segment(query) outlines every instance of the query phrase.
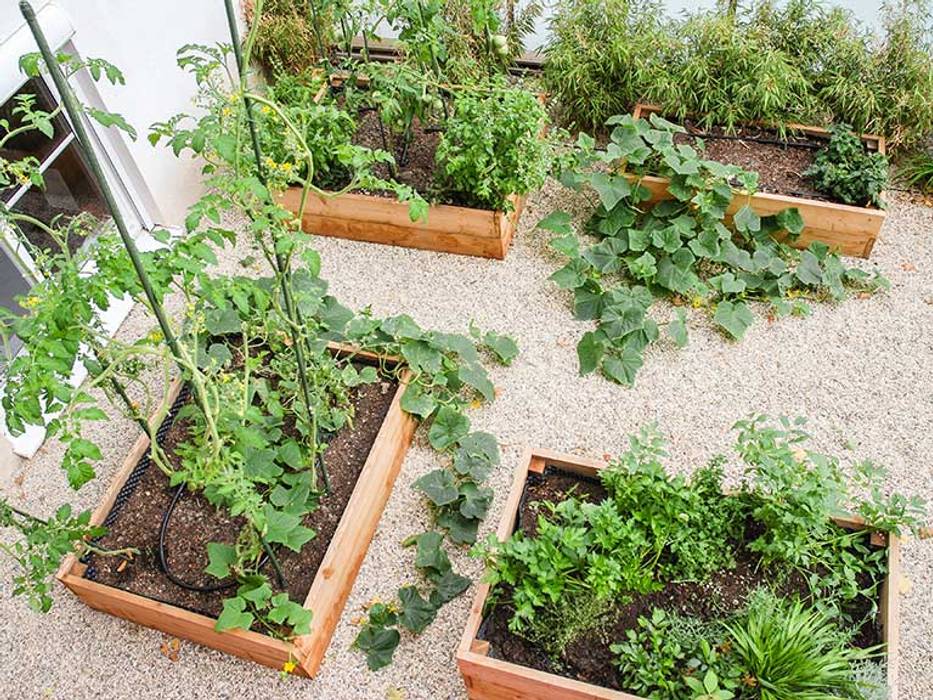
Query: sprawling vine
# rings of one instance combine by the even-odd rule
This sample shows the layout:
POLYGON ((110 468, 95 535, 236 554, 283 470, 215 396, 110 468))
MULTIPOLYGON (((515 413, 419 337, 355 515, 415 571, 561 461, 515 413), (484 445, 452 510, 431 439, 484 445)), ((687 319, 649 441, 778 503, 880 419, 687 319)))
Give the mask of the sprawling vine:
POLYGON ((646 348, 660 339, 662 326, 673 343, 682 347, 688 343, 686 306, 708 311, 715 326, 732 339, 740 340, 754 320, 751 302, 765 302, 774 316, 808 314, 810 301, 843 300, 851 288, 874 290, 887 284, 882 276, 847 267, 826 245, 816 242, 801 252, 786 243, 801 233, 804 224, 798 211, 792 208, 761 218, 750 205, 757 186, 757 173, 702 158, 702 151, 674 139, 683 129, 652 114, 650 121, 624 116, 610 118, 611 136, 606 149, 598 150, 592 137, 580 134, 576 167, 565 173, 564 182, 591 195, 594 209, 583 227, 584 237, 576 233, 570 213, 555 210, 537 225, 556 234, 550 245, 569 260, 550 277, 558 286, 573 292, 573 312, 576 319, 596 321, 596 329, 585 332, 577 347, 581 374, 599 370, 612 381, 631 385, 643 363, 646 348), (669 178, 668 199, 658 197, 642 181, 648 175, 669 178), (675 307, 665 320, 653 318, 657 298, 670 300, 675 307), (598 242, 589 245, 586 236, 593 236, 598 242))

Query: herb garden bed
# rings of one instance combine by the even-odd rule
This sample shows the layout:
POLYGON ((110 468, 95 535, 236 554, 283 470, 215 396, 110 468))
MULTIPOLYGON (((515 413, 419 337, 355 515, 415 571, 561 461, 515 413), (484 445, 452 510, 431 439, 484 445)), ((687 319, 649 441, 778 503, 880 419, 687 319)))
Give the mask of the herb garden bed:
MULTIPOLYGON (((855 206, 816 198, 810 188, 798 185, 803 179, 800 173, 809 163, 811 149, 807 146, 795 146, 795 139, 789 135, 782 140, 776 133, 774 141, 786 141, 786 145, 733 140, 707 142, 707 158, 734 164, 761 174, 760 188, 776 191, 759 191, 750 198, 751 208, 761 216, 772 215, 791 207, 797 208, 804 222, 804 228, 799 237, 787 242, 804 250, 814 241, 821 241, 840 254, 865 258, 869 256, 886 217, 886 212, 880 208, 855 206), (740 143, 750 150, 744 155, 736 145, 740 143), (716 143, 715 150, 710 149, 711 143, 716 143)), ((640 183, 652 193, 649 203, 670 199, 668 178, 645 176, 640 183)), ((792 124, 786 128, 798 137, 797 142, 826 141, 830 132, 823 128, 792 124)), ((885 153, 885 137, 862 134, 861 139, 869 151, 885 153)), ((661 108, 651 105, 637 104, 633 113, 634 118, 646 118, 652 114, 659 114, 661 108)), ((737 194, 727 213, 732 215, 746 204, 747 198, 737 194)), ((754 129, 756 139, 762 135, 762 129, 754 129)))
MULTIPOLYGON (((312 612, 310 632, 286 643, 253 629, 214 630, 225 592, 193 592, 170 581, 158 561, 161 518, 175 491, 162 471, 149 467, 149 439, 143 434, 127 457, 92 520, 93 524, 106 524, 109 531, 101 543, 105 547, 136 547, 141 553, 130 560, 91 556, 82 561, 72 555, 66 558, 57 576, 61 582, 92 608, 278 669, 296 663, 295 671, 312 677, 318 670, 396 478, 416 425, 415 419, 400 408, 400 398, 409 378, 406 370, 397 382, 391 378, 356 389, 353 400, 357 413, 354 423, 334 435, 325 454, 333 489, 304 523, 318 532, 299 552, 283 551, 279 558, 290 598, 312 612)), ((172 528, 165 528, 165 554, 174 576, 197 587, 209 584, 211 578, 202 573, 207 563, 203 545, 210 541, 229 541, 241 530, 237 521, 212 507, 203 496, 186 494, 174 509, 172 528)), ((174 406, 157 434, 166 453, 184 436, 183 421, 175 421, 176 412, 186 401, 181 384, 175 383, 168 399, 174 406)), ((387 358, 333 344, 330 350, 357 363, 379 366, 387 358)))
MULTIPOLYGON (((391 192, 351 192, 330 198, 310 191, 306 198, 301 228, 308 233, 354 240, 496 259, 505 259, 528 195, 508 195, 509 210, 486 209, 455 202, 428 204, 426 217, 415 221, 411 220, 409 203, 397 200, 391 192)), ((406 159, 397 180, 424 195, 432 187, 435 152, 438 144, 437 132, 416 122, 409 148, 401 149, 394 142, 388 147, 398 157, 400 150, 405 152, 406 159)), ((353 142, 376 150, 384 147, 385 130, 379 125, 379 116, 373 109, 359 114, 359 130, 353 142)), ((301 207, 302 187, 290 187, 282 195, 281 204, 297 215, 301 207)), ((330 84, 339 89, 345 78, 338 76, 330 84)), ((356 85, 365 90, 369 82, 356 78, 356 85)), ((380 175, 388 178, 392 174, 382 165, 380 175)), ((322 90, 316 98, 319 102, 327 92, 322 90)), ((538 99, 543 105, 544 97, 539 94, 538 99)))
MULTIPOLYGON (((658 592, 630 597, 630 602, 615 609, 609 624, 580 634, 566 648, 561 669, 544 650, 509 629, 507 606, 489 606, 495 592, 488 582, 478 588, 457 654, 458 662, 470 699, 499 700, 533 698, 641 700, 640 696, 624 691, 618 684, 609 641, 624 640, 626 629, 638 629, 642 615, 651 618, 654 605, 679 613, 700 614, 700 609, 714 606, 716 598, 736 607, 756 584, 769 584, 768 573, 738 555, 735 568, 701 583, 673 582, 658 592)), ((543 501, 560 502, 571 494, 597 504, 607 493, 598 478, 605 463, 546 450, 528 450, 516 471, 496 537, 502 543, 520 529, 530 538, 536 533, 535 518, 543 501)), ((880 586, 878 625, 867 623, 854 642, 861 647, 884 643, 889 699, 897 697, 899 542, 896 536, 874 532, 870 535, 871 548, 886 546, 886 575, 880 586)), ((865 523, 855 516, 832 519, 842 528, 857 529, 865 523)), ((781 593, 792 594, 806 582, 790 580, 782 584, 781 593)), ((720 697, 708 689, 702 697, 720 697)), ((561 630, 554 628, 551 633, 556 636, 561 630)))

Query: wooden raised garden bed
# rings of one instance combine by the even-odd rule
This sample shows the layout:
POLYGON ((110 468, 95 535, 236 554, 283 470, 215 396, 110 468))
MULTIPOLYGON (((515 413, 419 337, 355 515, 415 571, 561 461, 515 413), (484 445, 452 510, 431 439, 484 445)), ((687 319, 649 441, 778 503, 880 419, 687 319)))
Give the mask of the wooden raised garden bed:
MULTIPOLYGON (((485 210, 451 205, 435 204, 429 206, 427 220, 411 221, 406 203, 376 195, 350 193, 330 198, 309 193, 302 221, 302 230, 318 235, 465 255, 498 259, 504 259, 516 230, 526 197, 510 196, 513 208, 510 212, 485 210)), ((297 215, 301 196, 301 189, 292 187, 282 195, 281 204, 297 215)))
MULTIPOLYGON (((489 611, 485 609, 491 586, 484 583, 478 587, 457 654, 458 665, 470 700, 644 700, 635 695, 520 665, 499 658, 496 650, 484 637, 484 622, 489 611)), ((517 529, 529 475, 544 475, 546 469, 555 469, 563 473, 593 479, 606 464, 601 461, 537 449, 526 451, 519 466, 516 470, 497 533, 497 538, 504 542, 517 529)), ((890 700, 897 699, 898 634, 899 540, 891 535, 887 543, 887 575, 880 589, 880 610, 881 636, 886 648, 886 666, 890 700)), ((856 517, 841 517, 834 520, 843 527, 856 528, 862 522, 856 517)), ((873 534, 873 543, 882 536, 873 534)))
MULTIPOLYGON (((754 211, 761 216, 772 215, 784 209, 794 207, 798 209, 804 223, 804 230, 796 240, 790 242, 794 247, 805 248, 813 241, 823 242, 842 255, 868 258, 886 217, 885 210, 872 207, 860 207, 807 197, 760 191, 751 197, 750 203, 754 211)), ((641 179, 641 184, 651 192, 650 204, 671 198, 668 189, 669 179, 659 177, 647 176, 641 179)), ((788 130, 795 134, 821 140, 827 139, 829 132, 823 128, 793 124, 788 126, 788 130)), ((885 153, 885 140, 883 136, 861 135, 867 149, 885 153)), ((634 118, 644 118, 653 113, 661 113, 660 107, 652 105, 637 104, 633 113, 634 118)), ((731 216, 748 202, 748 198, 737 192, 728 211, 731 216)), ((638 179, 633 174, 630 179, 638 179)))
MULTIPOLYGON (((416 427, 416 420, 401 409, 399 402, 410 375, 405 369, 392 394, 387 412, 379 427, 345 508, 318 567, 303 605, 313 613, 310 632, 288 643, 252 630, 216 631, 214 617, 93 580, 90 566, 73 555, 66 557, 57 575, 61 582, 90 607, 133 622, 280 670, 290 661, 296 664, 295 673, 313 677, 319 668, 392 489, 416 427)), ((92 524, 119 524, 119 511, 131 496, 148 464, 149 440, 142 434, 129 453, 93 516, 92 524)), ((386 360, 377 355, 333 344, 330 350, 340 355, 353 355, 354 361, 374 365, 386 360)), ((174 405, 182 387, 176 382, 168 398, 174 405)))
MULTIPOLYGON (((363 193, 349 193, 334 198, 308 193, 301 225, 306 233, 346 239, 501 260, 505 258, 518 225, 527 196, 509 195, 510 211, 498 211, 446 204, 430 204, 426 220, 410 221, 408 204, 389 197, 363 193)), ((302 189, 292 186, 281 195, 280 202, 287 209, 297 215, 300 206, 302 189)), ((346 75, 336 74, 330 80, 330 86, 339 87, 346 79, 346 75)), ((364 88, 368 83, 366 76, 356 76, 357 85, 364 88)), ((314 98, 318 102, 327 93, 326 86, 314 98)), ((544 95, 538 97, 544 103, 544 95)))

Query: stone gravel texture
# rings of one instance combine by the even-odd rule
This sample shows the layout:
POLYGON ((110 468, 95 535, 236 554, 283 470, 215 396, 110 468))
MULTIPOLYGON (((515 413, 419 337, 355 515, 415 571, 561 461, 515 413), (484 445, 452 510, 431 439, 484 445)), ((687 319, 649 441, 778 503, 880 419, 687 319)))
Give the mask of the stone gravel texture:
MULTIPOLYGON (((471 413, 474 428, 497 434, 503 453, 502 466, 490 477, 497 496, 482 533, 495 529, 510 480, 525 444, 596 457, 623 451, 627 435, 653 420, 670 439, 670 468, 687 472, 719 452, 731 451, 733 421, 755 412, 809 416, 814 447, 854 460, 869 458, 889 468, 889 487, 933 500, 933 284, 933 210, 898 197, 894 202, 869 266, 877 265, 892 282, 890 292, 816 308, 810 318, 756 322, 740 345, 724 340, 698 311, 690 315, 691 344, 681 351, 662 344, 651 351, 634 389, 623 388, 596 376, 578 377, 575 344, 589 325, 571 319, 568 296, 547 279, 560 262, 534 224, 556 204, 570 204, 568 193, 553 182, 530 200, 512 250, 502 262, 331 239, 317 241, 332 290, 347 306, 371 306, 377 314, 409 313, 424 327, 464 332, 470 322, 515 336, 523 351, 512 367, 492 370, 499 399, 471 413)), ((409 486, 419 476, 439 466, 437 458, 420 434, 407 457, 317 680, 281 679, 275 671, 185 642, 175 663, 159 652, 167 636, 87 609, 59 585, 52 615, 33 614, 20 599, 11 599, 11 565, 0 559, 0 697, 89 699, 258 698, 464 698, 454 657, 474 591, 447 605, 420 638, 405 637, 390 669, 369 673, 362 656, 350 649, 362 605, 376 596, 389 597, 399 586, 415 580, 411 553, 400 541, 428 525, 426 507, 409 486)), ((901 700, 933 699, 933 542, 911 541, 903 549, 904 593, 901 600, 901 700)), ((66 499, 93 508, 137 435, 133 425, 115 420, 97 427, 105 455, 98 481, 71 495, 59 469, 60 447, 51 443, 0 485, 12 500, 44 512, 66 499)), ((150 330, 137 309, 120 330, 127 337, 150 330)), ((453 556, 455 568, 476 577, 478 564, 460 552, 453 556)), ((234 260, 243 250, 227 257, 227 268, 243 273, 234 260)))

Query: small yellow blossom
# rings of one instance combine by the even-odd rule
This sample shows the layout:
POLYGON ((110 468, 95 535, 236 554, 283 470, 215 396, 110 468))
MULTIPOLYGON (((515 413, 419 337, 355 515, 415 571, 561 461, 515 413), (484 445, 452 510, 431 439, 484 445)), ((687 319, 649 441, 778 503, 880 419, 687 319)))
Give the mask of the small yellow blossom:
POLYGON ((290 660, 284 663, 282 669, 283 673, 288 674, 293 673, 297 667, 297 665, 294 661, 290 660))

